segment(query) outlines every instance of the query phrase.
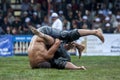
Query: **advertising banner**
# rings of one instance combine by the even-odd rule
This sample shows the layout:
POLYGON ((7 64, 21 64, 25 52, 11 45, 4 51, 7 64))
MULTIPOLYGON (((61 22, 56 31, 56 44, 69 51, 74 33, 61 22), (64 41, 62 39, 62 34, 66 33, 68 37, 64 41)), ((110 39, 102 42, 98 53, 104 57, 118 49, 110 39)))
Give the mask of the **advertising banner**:
POLYGON ((13 46, 12 39, 12 35, 0 35, 0 56, 12 56, 13 54, 13 46))
MULTIPOLYGON (((77 39, 77 43, 79 43, 85 45, 85 49, 83 53, 83 55, 92 55, 96 56, 94 55, 108 56, 120 56, 120 34, 104 34, 105 42, 103 43, 99 40, 100 39, 95 36, 93 36, 81 37, 78 41, 77 39)), ((78 51, 77 54, 78 56, 78 51)))

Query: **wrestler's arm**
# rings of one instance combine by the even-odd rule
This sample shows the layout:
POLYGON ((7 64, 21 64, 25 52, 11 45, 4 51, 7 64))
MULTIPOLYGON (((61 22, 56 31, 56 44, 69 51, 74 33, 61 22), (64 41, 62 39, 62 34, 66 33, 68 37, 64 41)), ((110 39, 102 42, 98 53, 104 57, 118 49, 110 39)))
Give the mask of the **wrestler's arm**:
POLYGON ((40 51, 41 52, 41 56, 42 56, 47 60, 53 58, 54 54, 57 50, 60 44, 60 40, 58 39, 56 39, 55 42, 48 50, 45 48, 40 51))

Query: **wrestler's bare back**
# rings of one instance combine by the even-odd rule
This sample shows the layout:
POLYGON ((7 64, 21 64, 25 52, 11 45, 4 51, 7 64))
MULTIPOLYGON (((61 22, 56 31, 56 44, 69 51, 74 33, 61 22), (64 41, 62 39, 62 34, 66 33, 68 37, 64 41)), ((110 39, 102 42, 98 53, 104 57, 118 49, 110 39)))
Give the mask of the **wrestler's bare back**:
POLYGON ((45 47, 44 42, 42 38, 40 38, 35 35, 35 36, 32 37, 30 44, 28 48, 28 54, 30 61, 31 67, 32 65, 36 65, 40 62, 46 61, 45 60, 43 56, 42 53, 44 53, 45 49, 44 51, 45 47))
POLYGON ((30 62, 31 67, 32 66, 36 66, 40 63, 45 61, 49 61, 47 60, 50 59, 54 56, 54 54, 59 46, 60 42, 58 39, 56 40, 54 44, 53 44, 49 50, 47 50, 46 46, 45 42, 46 43, 44 39, 39 37, 35 35, 34 35, 31 40, 30 44, 28 48, 28 54, 30 62))

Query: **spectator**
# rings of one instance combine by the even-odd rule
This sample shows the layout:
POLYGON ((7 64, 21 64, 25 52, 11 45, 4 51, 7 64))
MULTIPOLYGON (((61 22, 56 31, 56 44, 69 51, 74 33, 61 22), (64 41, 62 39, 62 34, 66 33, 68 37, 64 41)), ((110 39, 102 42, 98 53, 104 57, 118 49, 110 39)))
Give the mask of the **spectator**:
POLYGON ((110 22, 110 17, 106 16, 105 19, 104 18, 102 25, 103 23, 102 27, 103 31, 105 27, 104 27, 108 22, 112 28, 112 24, 110 22))
MULTIPOLYGON (((72 23, 73 18, 74 20, 74 15, 72 11, 69 11, 69 12, 66 18, 69 22, 70 20, 71 25, 72 23)), ((71 28, 72 30, 72 27, 71 28)))
POLYGON ((19 17, 15 17, 15 20, 12 24, 12 34, 14 35, 23 33, 22 32, 22 26, 20 25, 22 25, 20 20, 19 17))
POLYGON ((108 11, 108 17, 110 17, 110 22, 112 25, 114 21, 115 22, 116 19, 114 13, 113 15, 112 11, 108 11))
POLYGON ((106 23, 104 27, 106 28, 103 29, 103 33, 113 33, 114 31, 110 23, 106 23))
POLYGON ((120 23, 115 30, 114 33, 120 33, 120 23))
POLYGON ((94 14, 90 11, 88 10, 87 9, 85 13, 88 18, 89 23, 90 22, 93 22, 94 16, 94 14))
POLYGON ((28 16, 31 17, 32 16, 34 11, 32 6, 30 5, 27 11, 28 12, 28 16))
POLYGON ((113 26, 114 30, 115 29, 119 26, 117 25, 120 25, 120 15, 117 15, 116 17, 116 21, 114 21, 113 26))
POLYGON ((63 30, 63 25, 61 21, 58 17, 59 17, 57 13, 52 13, 52 15, 51 16, 53 21, 52 28, 57 28, 55 29, 63 30))
POLYGON ((71 22, 72 22, 73 17, 72 6, 71 4, 67 4, 65 12, 65 16, 67 16, 65 18, 71 22))
POLYGON ((46 15, 46 12, 41 9, 41 5, 39 4, 36 11, 38 15, 38 17, 40 20, 41 22, 43 20, 45 15, 46 15))
POLYGON ((77 29, 77 22, 74 18, 72 21, 72 26, 71 24, 72 28, 73 29, 77 29))
POLYGON ((71 29, 70 25, 71 26, 69 21, 66 19, 64 19, 63 24, 63 30, 70 30, 71 29))
POLYGON ((48 16, 45 16, 43 21, 41 25, 42 26, 49 26, 49 21, 48 16))
POLYGON ((98 16, 96 19, 95 17, 95 21, 94 19, 92 26, 92 29, 95 29, 102 28, 102 24, 100 18, 98 16))
POLYGON ((7 34, 11 34, 11 26, 9 22, 8 23, 8 18, 6 16, 4 19, 4 23, 3 21, 2 27, 3 31, 7 34))
POLYGON ((92 29, 92 25, 88 20, 88 18, 85 14, 82 18, 82 21, 78 23, 78 29, 92 29))
POLYGON ((106 16, 108 15, 108 11, 109 11, 106 4, 104 2, 101 7, 103 12, 103 15, 106 16))
POLYGON ((61 9, 59 12, 59 18, 63 23, 65 16, 64 18, 63 11, 61 9))
POLYGON ((23 34, 28 35, 28 34, 32 34, 29 28, 27 27, 31 25, 32 25, 31 20, 28 16, 25 20, 25 23, 23 25, 23 34))
POLYGON ((82 12, 80 11, 76 11, 77 16, 75 17, 79 23, 80 22, 82 21, 82 12))
POLYGON ((11 12, 8 12, 7 16, 8 20, 8 21, 11 25, 15 19, 11 12))
POLYGON ((104 20, 105 17, 102 10, 99 10, 98 13, 97 15, 96 13, 97 17, 99 17, 101 21, 104 20))
POLYGON ((36 28, 38 24, 39 26, 41 22, 39 18, 38 19, 38 15, 37 12, 34 12, 32 16, 31 21, 36 28))
POLYGON ((24 11, 22 16, 21 17, 22 24, 26 23, 25 22, 25 20, 28 16, 28 12, 26 11, 24 11))

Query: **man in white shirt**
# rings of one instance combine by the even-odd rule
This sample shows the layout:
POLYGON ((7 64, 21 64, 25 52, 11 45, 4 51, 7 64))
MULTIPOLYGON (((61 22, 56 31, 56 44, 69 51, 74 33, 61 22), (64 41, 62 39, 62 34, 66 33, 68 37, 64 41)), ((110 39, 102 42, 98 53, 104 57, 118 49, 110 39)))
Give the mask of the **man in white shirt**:
POLYGON ((51 17, 52 17, 53 22, 52 27, 53 28, 61 30, 63 30, 63 25, 61 21, 58 17, 58 14, 56 13, 52 13, 51 17))

